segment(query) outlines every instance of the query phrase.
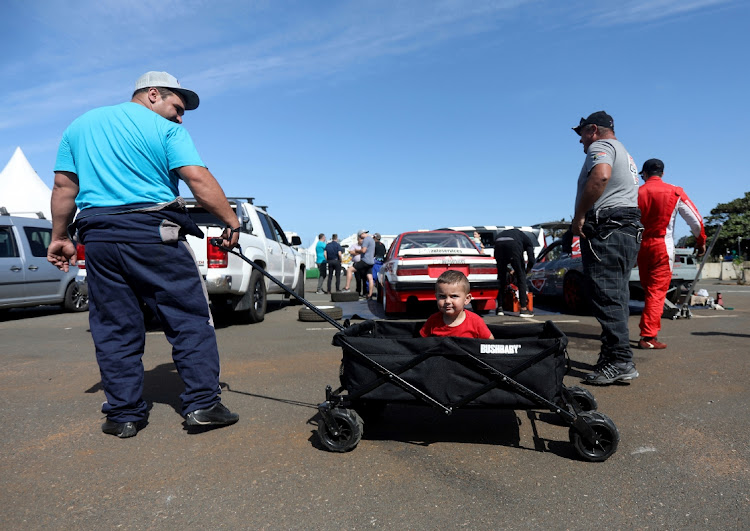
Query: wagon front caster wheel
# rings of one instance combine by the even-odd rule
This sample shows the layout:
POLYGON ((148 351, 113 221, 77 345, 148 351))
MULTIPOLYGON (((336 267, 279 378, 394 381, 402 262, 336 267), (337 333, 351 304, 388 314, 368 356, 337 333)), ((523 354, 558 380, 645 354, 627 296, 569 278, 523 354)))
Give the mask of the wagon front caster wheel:
POLYGON ((574 386, 565 388, 569 394, 571 399, 580 410, 584 412, 589 412, 596 411, 598 407, 598 403, 592 393, 587 389, 582 388, 578 386, 574 386))
POLYGON ((321 443, 329 450, 335 452, 347 452, 353 450, 361 440, 363 429, 363 421, 355 411, 342 408, 331 409, 329 413, 336 425, 336 433, 329 427, 323 419, 320 420, 317 431, 321 443))
POLYGON ((619 431, 611 419, 605 415, 597 412, 589 412, 579 414, 579 419, 586 423, 593 431, 594 436, 594 440, 590 440, 580 432, 573 425, 570 429, 570 440, 573 445, 580 456, 585 460, 593 462, 600 462, 604 461, 614 454, 617 448, 619 441, 619 431))

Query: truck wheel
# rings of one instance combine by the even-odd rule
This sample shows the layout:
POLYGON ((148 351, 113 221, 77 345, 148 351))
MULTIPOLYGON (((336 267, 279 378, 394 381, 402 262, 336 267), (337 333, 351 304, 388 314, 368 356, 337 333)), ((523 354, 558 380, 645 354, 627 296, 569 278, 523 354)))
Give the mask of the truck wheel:
MULTIPOLYGON (((296 287, 295 292, 298 296, 304 298, 305 296, 305 282, 306 274, 304 269, 300 269, 298 275, 296 287)), ((297 297, 291 296, 291 304, 296 305, 303 304, 297 297)))
POLYGON ((87 311, 89 307, 89 303, 88 296, 83 295, 76 282, 72 280, 68 285, 65 292, 63 306, 66 311, 73 312, 80 312, 87 311))
POLYGON ((252 295, 252 304, 250 308, 244 312, 246 314, 243 316, 248 323, 255 323, 262 322, 265 316, 267 301, 265 280, 262 274, 254 269, 251 275, 249 284, 252 295))

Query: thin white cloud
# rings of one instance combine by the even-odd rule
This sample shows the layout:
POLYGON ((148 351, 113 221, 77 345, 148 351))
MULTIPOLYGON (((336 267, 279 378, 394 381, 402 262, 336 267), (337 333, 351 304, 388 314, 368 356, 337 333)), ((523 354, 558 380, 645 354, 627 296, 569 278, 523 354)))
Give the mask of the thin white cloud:
POLYGON ((403 56, 464 37, 487 34, 499 40, 503 30, 517 24, 519 17, 530 14, 548 25, 620 25, 668 20, 672 17, 738 3, 734 0, 634 0, 601 4, 579 1, 560 4, 555 1, 531 0, 445 0, 437 2, 410 1, 306 2, 163 0, 145 10, 142 5, 116 0, 57 2, 52 1, 11 3, 12 16, 27 28, 29 42, 15 59, 7 54, 0 64, 0 78, 18 80, 6 94, 0 131, 46 119, 51 113, 70 112, 127 99, 129 86, 137 75, 148 69, 161 68, 173 71, 185 85, 219 93, 227 87, 255 87, 294 80, 327 78, 341 71, 386 57, 403 56))

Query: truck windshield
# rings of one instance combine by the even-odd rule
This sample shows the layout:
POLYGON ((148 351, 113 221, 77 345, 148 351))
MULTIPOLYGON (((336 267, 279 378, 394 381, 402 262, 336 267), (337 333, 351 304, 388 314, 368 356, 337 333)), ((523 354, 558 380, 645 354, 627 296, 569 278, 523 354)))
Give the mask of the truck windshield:
POLYGON ((215 216, 206 210, 202 208, 198 207, 190 207, 188 210, 190 216, 197 225, 208 226, 214 226, 223 227, 226 225, 215 216))

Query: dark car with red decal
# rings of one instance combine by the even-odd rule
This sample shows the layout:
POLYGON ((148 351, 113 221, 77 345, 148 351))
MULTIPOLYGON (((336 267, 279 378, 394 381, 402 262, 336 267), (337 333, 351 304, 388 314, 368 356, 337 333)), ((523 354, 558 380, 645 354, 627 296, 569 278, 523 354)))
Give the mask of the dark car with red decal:
POLYGON ((491 255, 483 254, 464 232, 436 230, 438 231, 419 231, 402 233, 394 240, 378 273, 378 279, 382 288, 379 292, 379 299, 382 303, 386 314, 406 312, 410 304, 423 301, 435 301, 435 280, 446 270, 457 270, 463 272, 469 280, 471 286, 472 304, 474 311, 481 312, 495 309, 497 292, 497 272, 495 260, 491 255))
MULTIPOLYGON (((535 265, 527 276, 529 291, 537 296, 561 297, 566 312, 578 314, 589 312, 588 303, 584 291, 584 278, 579 237, 573 237, 572 253, 563 252, 562 240, 557 240, 544 249, 538 256, 535 265)), ((676 248, 671 282, 667 297, 672 303, 677 303, 681 295, 685 295, 697 272, 697 261, 694 255, 694 249, 676 248)), ((643 300, 644 296, 639 276, 638 265, 630 273, 630 297, 635 300, 643 300)))

